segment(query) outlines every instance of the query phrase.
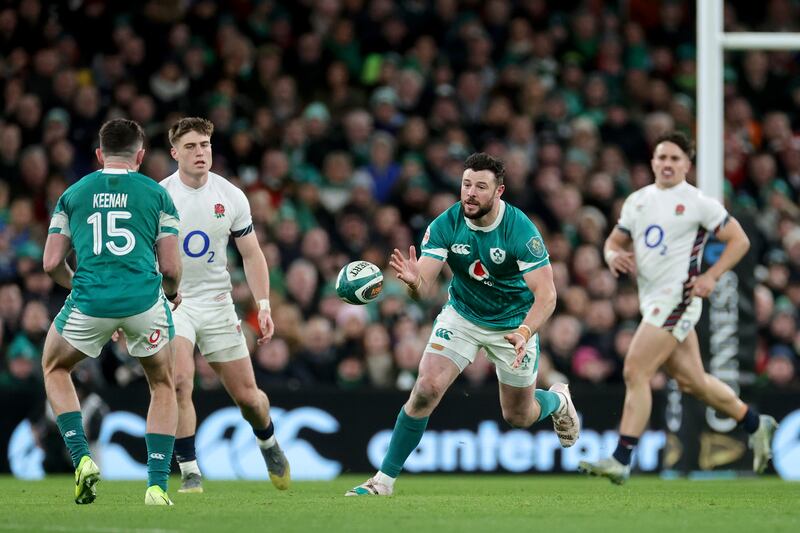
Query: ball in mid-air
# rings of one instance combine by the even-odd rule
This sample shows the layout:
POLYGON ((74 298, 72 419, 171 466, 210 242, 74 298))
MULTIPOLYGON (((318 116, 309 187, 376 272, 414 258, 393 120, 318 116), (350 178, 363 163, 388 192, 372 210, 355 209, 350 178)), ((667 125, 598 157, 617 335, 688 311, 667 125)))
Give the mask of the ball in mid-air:
POLYGON ((371 262, 360 260, 351 262, 343 267, 338 274, 335 287, 338 296, 345 302, 356 305, 363 305, 376 299, 382 290, 383 276, 379 268, 371 262))

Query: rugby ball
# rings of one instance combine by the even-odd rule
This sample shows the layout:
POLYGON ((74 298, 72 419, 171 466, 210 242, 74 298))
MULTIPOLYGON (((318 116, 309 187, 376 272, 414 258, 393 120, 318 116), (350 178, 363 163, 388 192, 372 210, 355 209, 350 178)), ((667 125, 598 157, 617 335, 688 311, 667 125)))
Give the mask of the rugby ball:
POLYGON ((379 268, 371 262, 360 260, 345 265, 338 274, 335 287, 338 296, 345 302, 356 305, 363 305, 376 299, 382 290, 383 276, 379 268))

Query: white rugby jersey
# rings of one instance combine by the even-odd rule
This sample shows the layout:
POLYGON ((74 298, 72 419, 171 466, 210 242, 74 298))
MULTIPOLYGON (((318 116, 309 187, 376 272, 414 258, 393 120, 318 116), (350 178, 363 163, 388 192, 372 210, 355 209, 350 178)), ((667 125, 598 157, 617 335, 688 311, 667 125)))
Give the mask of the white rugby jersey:
POLYGON ((169 192, 180 216, 179 246, 182 258, 183 272, 179 290, 184 300, 192 300, 196 303, 228 303, 232 301, 230 293, 232 288, 228 271, 226 250, 231 233, 236 237, 243 236, 252 231, 252 221, 249 203, 244 193, 221 176, 210 172, 207 183, 199 189, 192 188, 182 183, 177 171, 159 183, 169 192))
POLYGON ((623 205, 619 222, 617 227, 631 236, 634 245, 640 303, 644 305, 655 300, 680 298, 684 299, 684 283, 691 277, 699 274, 702 253, 709 232, 714 232, 727 221, 728 213, 719 202, 702 194, 700 190, 685 182, 667 189, 662 189, 653 184, 640 189, 629 196, 623 205))

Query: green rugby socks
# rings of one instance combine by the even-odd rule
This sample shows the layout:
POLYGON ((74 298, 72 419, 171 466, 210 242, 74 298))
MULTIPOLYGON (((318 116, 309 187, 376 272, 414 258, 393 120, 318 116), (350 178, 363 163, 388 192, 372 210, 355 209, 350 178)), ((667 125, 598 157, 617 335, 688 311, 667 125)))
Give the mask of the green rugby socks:
POLYGON ((174 435, 165 435, 161 434, 147 433, 145 437, 147 452, 148 487, 157 485, 166 492, 175 438, 174 435))
POLYGON ((84 456, 90 456, 90 452, 88 442, 85 435, 82 423, 82 415, 80 411, 62 413, 57 417, 56 422, 60 432, 70 453, 74 468, 77 468, 81 458, 84 456))
POLYGON ((381 472, 393 478, 397 478, 406 460, 419 444, 426 428, 429 417, 418 418, 414 418, 406 414, 404 408, 401 408, 392 435, 387 453, 383 460, 380 469, 381 472))
POLYGON ((557 393, 549 391, 537 389, 534 394, 535 395, 535 399, 540 405, 541 411, 537 422, 542 420, 549 416, 559 408, 561 403, 560 397, 557 393))

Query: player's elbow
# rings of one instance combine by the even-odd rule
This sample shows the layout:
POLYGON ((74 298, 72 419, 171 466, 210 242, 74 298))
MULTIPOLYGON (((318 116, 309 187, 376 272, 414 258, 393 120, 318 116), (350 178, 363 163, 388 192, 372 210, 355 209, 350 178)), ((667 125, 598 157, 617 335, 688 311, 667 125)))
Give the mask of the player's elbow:
POLYGON ((740 237, 740 244, 742 251, 743 254, 747 253, 751 246, 751 242, 748 236, 743 232, 741 232, 740 237))
POLYGON ((43 260, 43 268, 46 273, 52 277, 55 272, 59 269, 63 262, 64 261, 55 257, 48 257, 46 254, 43 260))
POLYGON ((179 281, 182 273, 182 269, 180 261, 167 261, 165 262, 159 263, 159 270, 162 275, 166 278, 172 281, 177 282, 179 281))

